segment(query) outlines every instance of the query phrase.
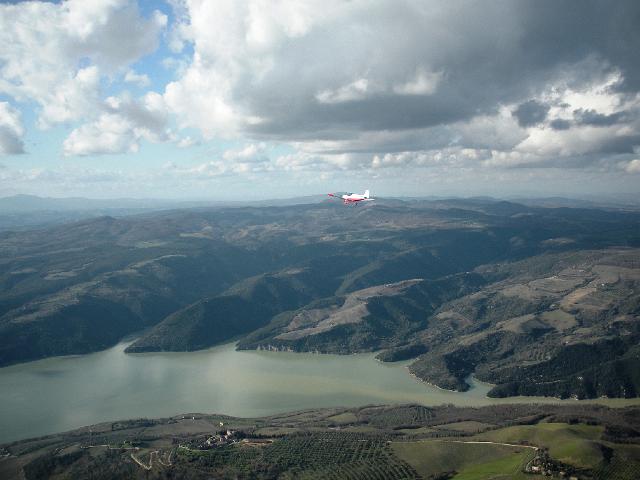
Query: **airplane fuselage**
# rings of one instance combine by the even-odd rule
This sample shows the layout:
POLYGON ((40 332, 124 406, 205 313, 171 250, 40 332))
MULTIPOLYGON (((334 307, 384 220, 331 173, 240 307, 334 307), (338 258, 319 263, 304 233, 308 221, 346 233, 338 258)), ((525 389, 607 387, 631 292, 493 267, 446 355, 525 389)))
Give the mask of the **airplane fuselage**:
POLYGON ((367 201, 371 201, 375 199, 371 198, 370 199, 369 190, 366 190, 364 194, 357 194, 351 193, 338 196, 334 194, 327 194, 332 197, 337 197, 342 199, 345 205, 350 204, 356 204, 360 202, 367 201))

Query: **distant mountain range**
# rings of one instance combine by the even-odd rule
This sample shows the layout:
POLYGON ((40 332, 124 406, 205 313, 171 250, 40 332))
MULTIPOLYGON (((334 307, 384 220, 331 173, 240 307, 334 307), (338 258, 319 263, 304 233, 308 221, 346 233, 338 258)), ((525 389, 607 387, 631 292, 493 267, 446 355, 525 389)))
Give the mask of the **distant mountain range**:
POLYGON ((147 212, 176 209, 203 208, 212 208, 253 205, 255 206, 307 204, 322 201, 326 197, 318 196, 301 197, 286 199, 277 199, 265 201, 244 202, 200 200, 137 199, 133 198, 95 199, 76 197, 60 198, 42 197, 31 195, 17 195, 8 197, 0 198, 0 230, 21 230, 77 221, 106 215, 118 217, 147 212))
POLYGON ((423 200, 386 200, 350 208, 330 201, 295 205, 209 207, 145 212, 130 216, 104 216, 38 229, 0 233, 0 366, 55 355, 84 353, 106 348, 128 335, 143 331, 128 351, 184 351, 200 349, 237 338, 240 348, 345 353, 380 350, 381 361, 415 359, 409 369, 420 378, 447 389, 466 390, 469 374, 496 385, 490 395, 617 396, 637 396, 640 391, 640 321, 640 212, 586 208, 543 208, 484 198, 423 200))
MULTIPOLYGON (((35 195, 20 194, 6 197, 0 197, 0 212, 4 213, 34 211, 57 211, 115 209, 140 209, 209 207, 214 206, 280 206, 315 203, 326 200, 326 196, 322 194, 262 200, 237 201, 227 200, 185 199, 137 198, 121 198, 99 199, 80 197, 43 197, 35 195)), ((576 198, 566 197, 510 197, 506 200, 526 205, 554 207, 561 206, 569 207, 640 206, 640 196, 628 195, 620 195, 612 197, 576 198)), ((381 197, 380 201, 391 200, 400 200, 405 202, 428 201, 426 202, 460 200, 464 202, 496 202, 502 200, 493 197, 481 196, 464 198, 443 196, 405 197, 381 197)))
POLYGON ((144 198, 139 199, 131 198, 97 199, 78 197, 65 197, 59 198, 30 195, 17 195, 13 196, 0 198, 0 213, 47 211, 73 211, 119 209, 161 209, 221 206, 268 205, 284 205, 308 203, 324 200, 323 196, 317 195, 280 199, 248 201, 195 200, 179 200, 144 198))

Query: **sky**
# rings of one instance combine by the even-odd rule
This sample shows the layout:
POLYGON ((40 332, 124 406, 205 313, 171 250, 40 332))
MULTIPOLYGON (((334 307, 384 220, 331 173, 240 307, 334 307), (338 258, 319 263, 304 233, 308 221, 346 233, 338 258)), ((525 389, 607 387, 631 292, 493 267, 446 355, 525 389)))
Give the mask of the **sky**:
POLYGON ((54 2, 0 2, 0 196, 17 195, 207 199, 260 199, 368 189, 381 196, 587 196, 640 195, 640 3, 636 0, 490 0, 476 1, 386 0, 245 0, 70 0, 54 2))

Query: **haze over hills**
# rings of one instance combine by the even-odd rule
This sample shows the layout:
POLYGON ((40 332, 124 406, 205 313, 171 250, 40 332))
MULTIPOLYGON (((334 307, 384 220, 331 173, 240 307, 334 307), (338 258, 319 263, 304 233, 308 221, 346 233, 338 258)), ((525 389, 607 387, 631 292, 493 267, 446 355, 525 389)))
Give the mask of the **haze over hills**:
POLYGON ((165 210, 179 208, 187 208, 221 206, 270 205, 288 205, 306 203, 313 203, 324 199, 323 195, 313 195, 279 199, 257 200, 220 200, 186 199, 129 198, 114 198, 102 199, 79 197, 45 197, 23 194, 0 198, 0 212, 6 214, 26 212, 38 212, 51 211, 55 212, 74 211, 91 211, 129 209, 134 210, 165 210))
POLYGON ((67 197, 55 198, 24 194, 0 198, 0 231, 37 228, 61 223, 65 223, 103 216, 109 216, 120 217, 140 213, 185 208, 261 205, 289 205, 318 202, 325 198, 319 195, 315 196, 257 201, 201 200, 196 199, 186 200, 175 199, 135 198, 100 199, 77 197, 67 197))
POLYGON ((398 201, 350 208, 331 202, 285 206, 200 208, 152 212, 119 218, 103 217, 36 230, 0 233, 1 270, 0 323, 0 365, 52 356, 103 350, 129 334, 146 330, 128 351, 185 351, 204 348, 238 337, 240 347, 347 353, 382 349, 381 360, 416 359, 410 370, 419 377, 444 388, 466 390, 465 378, 472 373, 497 385, 491 395, 636 396, 639 391, 638 344, 640 213, 595 209, 543 208, 487 199, 398 201), (539 382, 526 382, 532 375, 541 377, 539 382))
MULTIPOLYGON (((57 198, 23 194, 0 198, 0 230, 23 230, 105 216, 120 217, 140 213, 178 209, 235 207, 248 206, 285 206, 326 202, 326 194, 320 194, 286 198, 259 200, 164 199, 148 198, 127 198, 101 199, 78 197, 63 197, 57 198)), ((553 197, 545 198, 517 198, 511 201, 533 207, 603 208, 617 210, 640 210, 640 198, 628 195, 619 195, 610 197, 578 198, 553 197)), ((400 205, 428 203, 434 208, 439 200, 447 207, 459 199, 444 196, 426 196, 424 197, 395 197, 377 198, 378 203, 389 205, 400 205)), ((466 199, 467 205, 471 202, 488 202, 493 203, 500 200, 489 197, 472 197, 466 199)))

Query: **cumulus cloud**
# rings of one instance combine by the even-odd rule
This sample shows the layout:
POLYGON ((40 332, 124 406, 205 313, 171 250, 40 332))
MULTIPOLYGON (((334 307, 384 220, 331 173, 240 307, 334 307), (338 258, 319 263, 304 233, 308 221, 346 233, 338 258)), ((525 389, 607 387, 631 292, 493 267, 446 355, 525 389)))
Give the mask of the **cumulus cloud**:
POLYGON ((214 155, 212 159, 195 165, 184 166, 174 162, 168 162, 163 167, 163 172, 172 176, 177 179, 183 179, 199 181, 221 177, 246 176, 274 171, 278 168, 268 154, 268 146, 264 143, 252 143, 239 148, 228 149, 218 155, 214 155))
POLYGON ((64 151, 65 155, 81 155, 134 152, 138 150, 137 138, 134 134, 130 124, 123 119, 123 117, 117 114, 103 114, 95 121, 84 125, 73 130, 69 136, 64 142, 64 151))
POLYGON ((275 162, 275 167, 280 170, 298 172, 307 171, 316 173, 321 172, 354 170, 366 168, 370 166, 371 159, 370 155, 366 155, 354 153, 340 153, 324 154, 300 151, 295 153, 279 156, 275 162))
POLYGON ((32 1, 0 6, 0 92, 8 95, 19 101, 34 101, 40 106, 39 125, 45 128, 55 124, 80 119, 91 113, 99 99, 100 76, 125 67, 156 48, 159 34, 166 24, 166 16, 156 11, 149 19, 141 17, 136 4, 128 0, 112 0, 101 2, 78 0, 69 0, 59 3, 32 1))
POLYGON ((625 169, 628 173, 632 173, 636 174, 636 173, 640 174, 640 159, 635 159, 630 161, 626 164, 625 169))
POLYGON ((145 74, 141 74, 137 73, 133 70, 128 70, 124 78, 125 82, 128 82, 136 85, 140 87, 145 87, 149 86, 151 82, 149 77, 145 74))
MULTIPOLYGON (((67 122, 73 128, 63 145, 66 156, 136 152, 143 142, 173 142, 182 148, 223 139, 241 145, 195 166, 175 166, 166 170, 190 178, 281 172, 360 173, 383 176, 451 170, 482 172, 535 167, 608 169, 616 174, 633 171, 640 143, 640 32, 634 20, 640 15, 640 2, 621 0, 613 6, 593 0, 580 1, 580 16, 567 2, 515 0, 511 1, 361 0, 167 0, 173 9, 170 26, 162 13, 142 14, 135 0, 28 2, 0 6, 0 93, 10 96, 12 104, 35 102, 40 128, 67 122), (172 56, 152 59, 170 70, 171 79, 159 93, 147 93, 136 98, 116 92, 122 81, 145 89, 153 82, 136 61, 156 49, 161 38, 172 56), (282 151, 270 148, 276 144, 286 146, 282 151)), ((22 126, 18 129, 7 130, 21 142, 22 126)), ((3 132, 3 145, 11 144, 3 132)), ((24 148, 14 142, 13 151, 24 148)))
POLYGON ((552 155, 592 158, 594 152, 620 151, 634 147, 638 112, 632 108, 622 113, 621 103, 632 102, 640 86, 640 68, 631 53, 640 43, 636 27, 624 19, 640 14, 638 2, 626 1, 608 9, 597 2, 582 3, 580 17, 558 2, 545 1, 533 6, 527 1, 474 3, 401 1, 302 2, 250 0, 246 2, 187 0, 174 3, 181 14, 173 33, 181 40, 173 46, 193 45, 192 59, 179 77, 168 85, 163 95, 168 106, 177 115, 181 126, 199 128, 206 137, 236 136, 288 142, 300 152, 282 163, 291 166, 324 164, 360 168, 364 151, 383 162, 386 154, 453 148, 515 153, 518 158, 547 163, 552 155))
POLYGON ((144 139, 153 142, 164 142, 174 139, 173 135, 168 126, 168 114, 162 98, 159 94, 152 92, 137 100, 126 95, 119 97, 110 97, 105 101, 104 112, 95 120, 85 124, 73 130, 64 142, 64 155, 71 155, 112 154, 132 152, 138 152, 140 140, 144 139))
POLYGON ((7 102, 0 102, 0 153, 8 155, 24 153, 24 144, 22 139, 24 132, 19 112, 15 109, 7 102))
POLYGON ((274 165, 268 153, 268 149, 266 143, 259 143, 257 144, 249 144, 242 148, 225 150, 222 155, 222 161, 211 162, 211 165, 215 165, 222 173, 251 173, 264 172, 274 170, 274 165))
POLYGON ((632 153, 640 141, 640 96, 630 95, 615 89, 621 80, 620 72, 615 72, 581 88, 561 88, 554 84, 547 85, 547 91, 542 94, 549 103, 544 108, 544 117, 550 117, 549 121, 545 122, 541 111, 527 132, 527 137, 513 147, 514 153, 523 154, 522 158, 537 158, 539 162, 547 162, 550 158, 561 162, 563 157, 568 157, 572 161, 583 155, 584 165, 604 156, 632 153))
POLYGON ((45 92, 34 92, 42 106, 39 118, 39 127, 47 128, 55 124, 77 120, 93 113, 99 102, 99 96, 100 74, 97 66, 90 66, 78 70, 73 76, 59 80, 63 82, 52 87, 53 91, 45 92))
POLYGON ((360 78, 353 81, 336 89, 325 89, 314 95, 318 102, 326 104, 335 104, 349 102, 361 101, 369 97, 377 95, 393 93, 400 95, 430 95, 435 92, 442 76, 442 72, 438 73, 427 72, 421 67, 414 77, 405 82, 396 84, 390 87, 370 80, 366 78, 360 78))
POLYGON ((409 95, 430 95, 434 93, 443 76, 441 72, 430 72, 426 71, 422 68, 419 68, 414 78, 411 79, 405 83, 396 84, 393 88, 394 93, 409 95))
POLYGON ((389 168, 428 167, 439 167, 443 166, 452 167, 463 167, 469 160, 476 162, 481 158, 486 156, 487 152, 471 149, 467 149, 450 148, 439 150, 402 152, 396 153, 388 153, 382 156, 375 155, 371 163, 373 169, 389 168))
POLYGON ((232 162, 255 163, 263 163, 269 161, 269 158, 266 153, 266 145, 264 142, 259 144, 251 144, 239 149, 232 149, 226 150, 223 154, 223 159, 232 162))
POLYGON ((340 87, 334 90, 329 89, 321 91, 315 96, 318 102, 328 104, 350 102, 362 100, 373 93, 376 89, 371 87, 369 81, 365 78, 360 78, 346 85, 340 87))

